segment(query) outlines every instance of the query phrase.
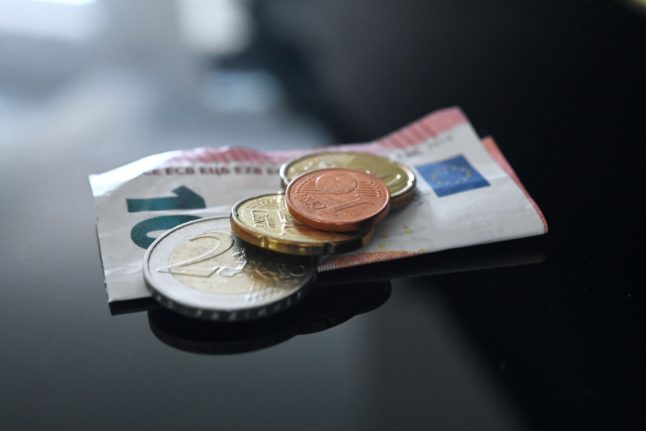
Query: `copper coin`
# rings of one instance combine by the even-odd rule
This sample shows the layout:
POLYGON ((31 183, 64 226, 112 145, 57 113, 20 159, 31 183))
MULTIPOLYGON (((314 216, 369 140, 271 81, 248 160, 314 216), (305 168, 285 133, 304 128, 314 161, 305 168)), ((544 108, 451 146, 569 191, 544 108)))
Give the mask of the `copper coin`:
POLYGON ((302 223, 317 229, 331 231, 352 231, 367 227, 381 220, 387 214, 390 207, 390 193, 384 182, 375 176, 358 170, 343 168, 328 168, 304 173, 291 181, 286 190, 286 202, 290 215, 302 223))

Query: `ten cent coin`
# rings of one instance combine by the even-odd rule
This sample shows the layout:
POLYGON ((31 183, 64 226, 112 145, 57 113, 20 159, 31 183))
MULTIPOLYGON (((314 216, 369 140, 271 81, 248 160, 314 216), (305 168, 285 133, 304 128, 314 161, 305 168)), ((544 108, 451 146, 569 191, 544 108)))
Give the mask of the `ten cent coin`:
POLYGON ((234 234, 244 240, 254 245, 282 253, 302 255, 319 255, 348 252, 359 248, 367 244, 372 237, 373 229, 369 228, 356 232, 328 232, 314 229, 297 221, 289 214, 285 204, 285 198, 283 194, 267 194, 243 200, 233 206, 231 214, 231 227, 234 234))
POLYGON ((379 156, 367 153, 357 152, 321 152, 304 156, 284 163, 280 169, 281 183, 285 188, 292 179, 305 172, 320 169, 334 167, 342 167, 361 170, 367 173, 378 176, 387 186, 391 195, 391 208, 398 208, 409 202, 415 193, 416 177, 412 169, 401 163, 379 156))
POLYGON ((375 176, 362 171, 344 168, 328 168, 304 173, 291 181, 286 190, 286 202, 289 212, 294 218, 311 227, 318 229, 337 232, 352 231, 371 226, 382 219, 388 213, 390 201, 390 194, 384 182, 375 176))
POLYGON ((202 219, 183 224, 161 235, 149 248, 144 257, 144 275, 147 286, 153 297, 166 307, 189 316, 210 320, 232 321, 253 319, 273 314, 297 302, 312 283, 316 273, 315 261, 311 258, 278 254, 248 245, 232 236, 228 217, 202 219))

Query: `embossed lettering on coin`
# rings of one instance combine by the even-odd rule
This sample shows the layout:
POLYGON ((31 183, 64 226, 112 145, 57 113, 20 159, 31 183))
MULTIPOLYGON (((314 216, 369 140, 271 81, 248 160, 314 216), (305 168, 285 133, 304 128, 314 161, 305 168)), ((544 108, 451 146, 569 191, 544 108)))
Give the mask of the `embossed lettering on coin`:
MULTIPOLYGON (((225 320, 239 320, 240 316, 259 317, 263 307, 273 303, 280 303, 295 295, 314 277, 315 269, 313 260, 309 258, 277 254, 248 245, 232 236, 228 218, 214 218, 194 221, 174 229, 161 236, 150 248, 144 260, 144 269, 146 280, 155 297, 165 305, 167 303, 181 311, 188 309, 198 317, 200 312, 211 313, 206 317, 221 320, 224 315, 228 316, 225 320), (231 310, 239 310, 233 315, 231 310), (244 310, 244 314, 237 313, 244 310)), ((263 310, 264 315, 272 310, 263 310)))
POLYGON ((295 179, 289 185, 286 192, 287 206, 291 215, 304 224, 319 229, 333 231, 352 231, 375 223, 383 218, 389 210, 390 195, 386 186, 379 178, 357 170, 341 168, 329 168, 306 173, 295 179))
POLYGON ((360 232, 328 232, 312 228, 296 220, 289 214, 285 204, 285 197, 281 194, 268 194, 250 198, 239 202, 232 207, 231 220, 231 226, 234 233, 240 238, 257 246, 290 254, 315 255, 344 252, 356 249, 366 244, 371 234, 370 229, 360 232))
POLYGON ((414 172, 403 164, 374 154, 359 152, 323 152, 311 154, 286 162, 281 168, 280 173, 283 186, 287 186, 291 180, 305 172, 332 167, 356 169, 379 177, 387 186, 391 195, 391 207, 396 208, 404 205, 411 200, 415 188, 416 180, 414 172))

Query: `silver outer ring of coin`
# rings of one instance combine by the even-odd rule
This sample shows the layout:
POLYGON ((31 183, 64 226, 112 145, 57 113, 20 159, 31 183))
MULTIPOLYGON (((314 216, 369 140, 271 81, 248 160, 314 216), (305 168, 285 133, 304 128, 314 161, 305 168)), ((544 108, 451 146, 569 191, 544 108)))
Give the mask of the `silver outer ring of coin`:
MULTIPOLYGON (((293 255, 294 260, 309 261, 309 273, 301 286, 293 289, 278 297, 252 302, 242 299, 236 299, 237 294, 219 294, 204 292, 187 286, 176 280, 172 274, 164 272, 162 278, 158 275, 161 271, 151 271, 150 262, 156 258, 155 254, 162 252, 170 255, 178 244, 197 233, 201 229, 195 229, 198 225, 206 223, 215 223, 219 226, 201 230, 208 232, 214 229, 226 231, 233 239, 234 243, 233 247, 240 246, 247 248, 261 249, 247 244, 233 236, 230 228, 229 217, 211 217, 191 221, 180 225, 160 235, 150 246, 145 253, 143 261, 143 273, 146 286, 152 297, 162 305, 176 312, 192 317, 204 320, 228 322, 250 320, 268 316, 286 309, 299 301, 314 283, 316 272, 316 259, 293 255)), ((260 251, 266 253, 274 253, 263 250, 260 251)))

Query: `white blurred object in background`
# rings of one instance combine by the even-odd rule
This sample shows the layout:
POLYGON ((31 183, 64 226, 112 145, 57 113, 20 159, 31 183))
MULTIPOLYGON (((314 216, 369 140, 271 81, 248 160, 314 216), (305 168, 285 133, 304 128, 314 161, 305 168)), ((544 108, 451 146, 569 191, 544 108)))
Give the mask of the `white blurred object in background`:
POLYGON ((82 42, 99 34, 106 24, 106 17, 103 1, 98 0, 3 0, 0 4, 0 34, 6 34, 37 38, 54 39, 72 42, 82 42))
POLYGON ((234 0, 177 0, 177 12, 180 31, 189 49, 197 53, 211 55, 219 55, 230 54, 242 51, 249 43, 252 33, 252 23, 249 15, 246 1, 234 0))

